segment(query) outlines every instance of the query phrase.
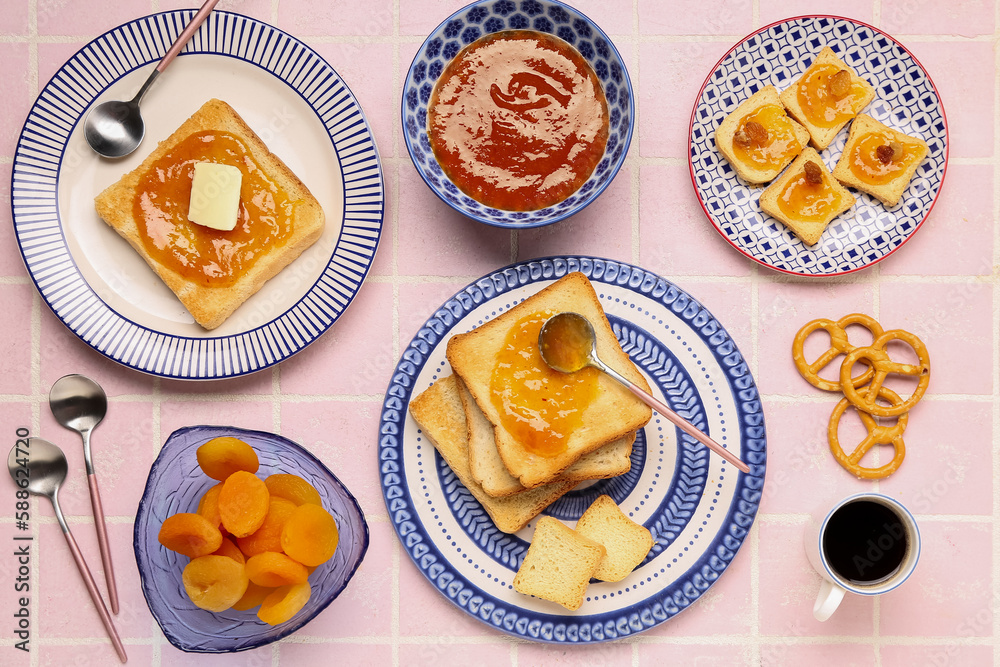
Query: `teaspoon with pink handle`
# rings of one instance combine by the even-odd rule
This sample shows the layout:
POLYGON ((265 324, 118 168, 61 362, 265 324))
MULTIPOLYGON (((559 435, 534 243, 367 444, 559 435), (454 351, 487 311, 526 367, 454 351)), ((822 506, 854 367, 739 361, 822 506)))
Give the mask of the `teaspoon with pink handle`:
POLYGON ((57 520, 88 591, 122 664, 127 662, 126 652, 109 613, 98 591, 97 585, 69 528, 58 501, 58 492, 67 474, 68 466, 64 453, 58 446, 40 438, 32 437, 27 439, 27 447, 22 446, 20 441, 12 449, 8 457, 8 472, 17 485, 32 494, 47 497, 51 501, 57 520))

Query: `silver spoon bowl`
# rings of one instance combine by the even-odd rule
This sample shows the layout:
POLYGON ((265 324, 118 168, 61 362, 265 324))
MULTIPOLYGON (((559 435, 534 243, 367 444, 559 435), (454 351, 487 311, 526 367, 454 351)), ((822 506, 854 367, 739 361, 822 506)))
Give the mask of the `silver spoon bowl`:
POLYGON ((110 615, 98 591, 97 585, 69 528, 58 501, 58 492, 67 475, 68 465, 64 454, 58 446, 40 438, 27 438, 27 447, 23 446, 21 439, 12 449, 8 457, 8 472, 17 485, 32 494, 47 497, 52 504, 58 522, 89 593, 121 662, 127 662, 127 655, 110 615))
POLYGON ((637 397, 685 432, 746 474, 750 472, 749 466, 660 401, 600 360, 597 354, 595 331, 587 318, 575 312, 563 312, 553 316, 544 323, 539 334, 538 344, 543 361, 557 372, 572 373, 588 366, 594 367, 607 374, 625 386, 637 397))

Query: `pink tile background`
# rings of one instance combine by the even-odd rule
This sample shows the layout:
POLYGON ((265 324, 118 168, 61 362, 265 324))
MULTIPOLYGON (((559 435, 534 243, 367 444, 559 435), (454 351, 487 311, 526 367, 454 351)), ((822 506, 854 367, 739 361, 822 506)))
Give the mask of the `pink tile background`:
MULTIPOLYGON (((610 33, 629 67, 636 105, 636 129, 625 167, 600 199, 577 217, 553 226, 514 234, 466 220, 435 197, 417 176, 402 145, 399 124, 399 85, 423 37, 467 0, 380 0, 347 4, 318 0, 223 0, 218 8, 255 16, 301 38, 331 63, 361 102, 378 142, 386 185, 386 215, 381 244, 368 281, 345 316, 313 346, 276 368, 227 382, 195 383, 161 380, 128 371, 88 348, 37 297, 14 244, 9 206, 10 165, 30 102, 68 57, 102 31, 152 11, 199 6, 201 1, 11 0, 0 5, 0 232, 0 298, 6 318, 0 333, 0 416, 9 438, 20 425, 63 446, 71 469, 60 497, 81 547, 103 587, 78 436, 54 423, 45 400, 51 383, 68 372, 97 378, 110 396, 109 416, 94 433, 94 452, 110 527, 123 609, 117 620, 133 665, 325 665, 552 665, 823 666, 986 665, 995 663, 1000 637, 993 614, 1000 584, 995 578, 997 444, 1000 433, 1000 182, 996 171, 997 0, 844 0, 579 0, 573 3, 610 33), (770 456, 758 523, 727 573, 691 609, 646 634, 591 647, 557 647, 522 642, 498 633, 455 608, 422 576, 401 547, 382 499, 376 451, 381 398, 399 355, 424 321, 453 293, 481 275, 514 261, 556 253, 591 254, 630 261, 672 279, 707 306, 735 339, 754 373, 764 402, 770 456), (910 242, 875 269, 828 281, 789 278, 756 266, 730 247, 710 225, 693 193, 686 161, 691 104, 710 69, 743 35, 785 17, 827 12, 871 23, 898 38, 931 73, 950 121, 950 158, 947 179, 933 212, 910 242), (175 428, 204 422, 282 432, 315 452, 356 495, 368 519, 372 539, 367 557, 343 595, 301 632, 273 646, 247 653, 192 658, 167 644, 141 596, 131 544, 132 521, 148 468, 162 443, 175 428), (809 386, 790 364, 790 343, 799 326, 819 316, 834 319, 853 312, 872 314, 887 327, 915 331, 930 349, 933 371, 928 397, 910 413, 906 462, 897 474, 881 482, 859 481, 838 467, 828 449, 825 426, 837 397, 809 386), (877 601, 850 595, 830 621, 818 624, 810 613, 821 580, 806 561, 801 541, 807 513, 822 500, 874 488, 909 505, 924 537, 920 564, 908 583, 877 601)), ((0 662, 7 666, 117 664, 45 500, 32 500, 30 532, 16 530, 9 497, 0 493, 0 543, 10 545, 14 534, 34 536, 32 656, 11 649, 10 633, 0 633, 0 662)), ((862 436, 856 418, 847 417, 839 435, 846 444, 862 436)), ((8 586, 14 571, 11 558, 0 559, 0 584, 8 586)), ((17 602, 10 590, 0 597, 0 614, 12 614, 17 602)), ((827 342, 820 334, 806 349, 814 357, 827 342)))

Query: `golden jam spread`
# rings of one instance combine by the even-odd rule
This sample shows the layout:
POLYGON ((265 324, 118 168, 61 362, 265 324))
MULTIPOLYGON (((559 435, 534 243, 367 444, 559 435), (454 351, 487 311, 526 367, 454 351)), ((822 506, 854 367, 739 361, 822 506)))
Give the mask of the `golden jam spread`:
POLYGON ((887 162, 880 160, 877 154, 880 146, 886 146, 895 141, 894 137, 886 133, 874 132, 863 137, 855 143, 850 158, 849 166, 853 174, 862 182, 873 185, 881 185, 890 182, 907 169, 920 157, 922 147, 914 144, 898 142, 902 149, 902 155, 887 162))
POLYGON ((793 176, 777 197, 777 204, 782 213, 792 220, 808 222, 822 222, 828 219, 832 211, 841 209, 843 194, 830 187, 828 176, 823 175, 822 183, 816 184, 808 181, 805 171, 795 176, 793 176))
POLYGON ((555 456, 566 450, 569 436, 582 425, 583 414, 599 393, 598 370, 588 367, 574 373, 566 374, 550 369, 542 359, 538 347, 538 335, 544 323, 554 312, 542 311, 524 317, 511 328, 506 337, 490 379, 491 399, 499 414, 501 424, 531 453, 545 457, 555 456))
POLYGON ((741 119, 736 135, 743 131, 748 122, 757 122, 767 131, 767 141, 762 145, 752 141, 745 145, 734 141, 733 151, 740 160, 758 169, 769 170, 780 168, 788 158, 801 152, 802 146, 795 134, 791 122, 781 105, 767 104, 757 109, 741 119))
POLYGON ((848 71, 831 64, 814 64, 807 71, 797 90, 797 99, 804 114, 811 124, 818 127, 829 128, 842 124, 856 115, 860 102, 866 94, 866 89, 861 83, 852 79, 848 94, 838 98, 832 94, 830 80, 841 71, 848 71))
POLYGON ((288 194, 264 173, 240 138, 228 132, 209 130, 193 134, 180 142, 155 162, 140 176, 133 205, 133 212, 142 242, 150 256, 192 281, 203 286, 220 287, 231 285, 249 270, 269 246, 282 245, 292 235, 295 201, 290 200, 288 194), (217 162, 239 167, 243 175, 237 224, 232 231, 219 231, 190 222, 187 217, 195 162, 217 162))
POLYGON ((608 137, 609 115, 604 91, 592 68, 573 47, 554 36, 534 31, 520 30, 488 34, 466 47, 446 67, 434 89, 428 108, 428 132, 434 155, 448 178, 470 197, 492 208, 514 211, 537 210, 560 202, 582 186, 604 155, 608 137))

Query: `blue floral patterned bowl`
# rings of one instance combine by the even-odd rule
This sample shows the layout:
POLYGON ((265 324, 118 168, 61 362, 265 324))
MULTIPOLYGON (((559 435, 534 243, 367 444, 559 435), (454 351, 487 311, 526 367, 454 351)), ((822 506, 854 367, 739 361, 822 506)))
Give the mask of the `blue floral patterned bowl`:
POLYGON ((569 217, 586 207, 604 191, 618 172, 626 157, 633 129, 633 92, 623 60, 607 35, 590 19, 575 9, 555 0, 485 0, 468 5, 449 17, 430 34, 420 48, 412 63, 403 86, 401 116, 406 147, 417 171, 433 192, 454 209, 469 217, 493 226, 518 229, 548 225, 569 217), (447 65, 462 48, 486 34, 512 29, 530 29, 555 35, 574 46, 593 67, 603 87, 607 99, 610 118, 609 137, 604 156, 591 176, 573 195, 555 205, 534 211, 522 212, 503 211, 485 206, 464 194, 444 174, 433 154, 427 133, 427 108, 434 86, 447 65))
POLYGON ((323 464, 302 447, 278 435, 228 427, 196 426, 177 430, 169 437, 152 466, 137 512, 134 531, 134 548, 143 592, 150 610, 170 643, 183 651, 209 653, 235 652, 256 648, 281 639, 305 625, 330 604, 344 589, 361 562, 369 543, 368 529, 361 510, 353 496, 323 464), (256 617, 256 609, 245 611, 208 612, 193 605, 183 588, 182 573, 188 558, 162 547, 156 539, 164 518, 176 513, 194 511, 202 494, 217 482, 206 476, 197 465, 196 449, 208 440, 222 436, 236 437, 250 444, 259 456, 261 478, 274 473, 293 473, 305 478, 319 491, 325 508, 334 516, 339 530, 339 545, 333 557, 310 575, 312 594, 306 606, 288 622, 277 626, 266 625, 256 617))

